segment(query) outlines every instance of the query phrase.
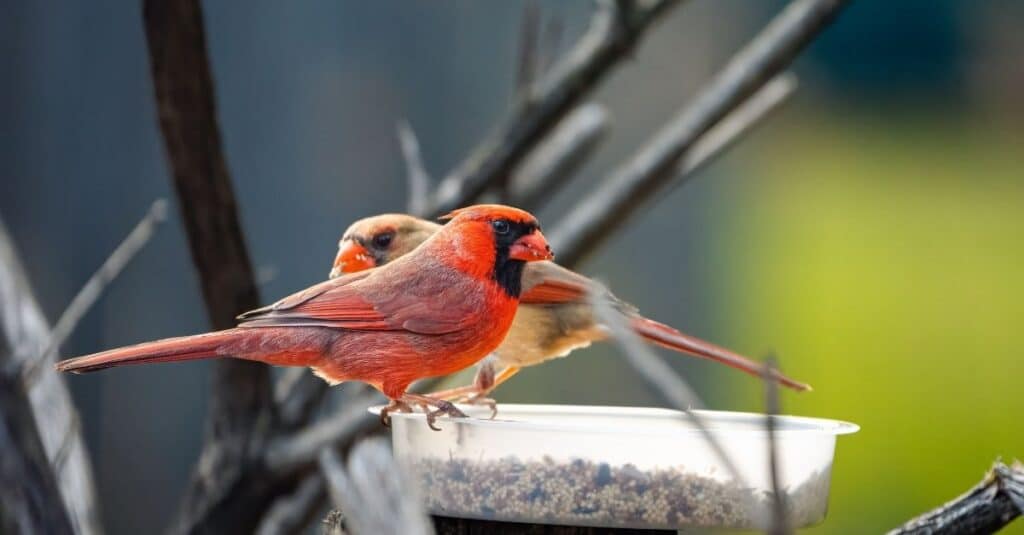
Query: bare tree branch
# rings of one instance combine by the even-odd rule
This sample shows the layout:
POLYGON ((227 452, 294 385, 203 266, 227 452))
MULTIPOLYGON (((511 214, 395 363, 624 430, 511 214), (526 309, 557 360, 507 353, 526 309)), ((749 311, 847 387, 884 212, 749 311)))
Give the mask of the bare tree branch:
POLYGON ((302 529, 314 515, 325 495, 324 479, 318 474, 313 474, 301 482, 298 487, 293 493, 276 500, 264 516, 256 532, 257 535, 279 535, 287 533, 301 533, 302 529))
POLYGON ((401 150, 406 167, 408 184, 408 195, 407 208, 410 213, 422 213, 426 212, 429 193, 430 179, 423 162, 417 137, 411 126, 406 120, 398 122, 397 133, 401 150))
POLYGON ((432 198, 426 215, 447 212, 478 196, 491 186, 508 177, 513 170, 574 106, 583 101, 612 68, 626 58, 651 24, 681 2, 677 0, 656 0, 644 2, 621 1, 615 4, 607 0, 600 3, 587 32, 555 68, 531 87, 529 94, 518 102, 512 112, 508 123, 487 139, 455 170, 440 183, 432 198))
POLYGON ((105 289, 120 273, 123 269, 148 242, 159 225, 166 219, 167 203, 165 199, 157 199, 151 206, 147 213, 78 292, 64 311, 53 328, 48 346, 38 361, 34 361, 32 365, 25 368, 25 382, 31 384, 32 378, 41 367, 38 363, 47 361, 55 356, 60 347, 74 330, 81 319, 101 295, 105 289))
POLYGON ((528 156, 514 173, 511 181, 508 201, 511 205, 527 207, 535 211, 571 178, 574 172, 590 156, 607 133, 609 125, 608 113, 605 107, 596 103, 586 103, 573 110, 539 146, 528 156))
MULTIPOLYGON (((386 397, 370 387, 364 387, 360 393, 345 400, 341 410, 293 433, 274 438, 265 447, 261 463, 274 473, 287 473, 315 461, 321 450, 331 447, 341 447, 351 444, 355 438, 372 431, 379 431, 383 429, 378 418, 367 413, 370 406, 384 404, 386 397)), ((446 378, 440 377, 421 380, 414 384, 411 390, 415 392, 431 392, 446 378)))
POLYGON ((332 449, 324 449, 319 456, 321 470, 328 483, 329 492, 334 502, 344 514, 347 530, 356 535, 431 535, 434 530, 424 508, 417 485, 406 473, 403 466, 392 455, 387 441, 378 438, 365 440, 356 445, 349 456, 347 471, 342 466, 337 453, 332 449))
MULTIPOLYGON (((75 532, 80 534, 91 535, 101 532, 92 468, 81 436, 78 415, 63 378, 49 368, 56 360, 55 354, 44 355, 44 351, 52 336, 45 318, 32 294, 27 276, 4 225, 0 221, 0 374, 10 374, 11 379, 21 380, 25 366, 43 359, 37 379, 26 388, 38 434, 75 532)), ((4 459, 9 454, 4 449, 4 459)))
MULTIPOLYGON (((0 373, 0 466, 0 532, 32 535, 45 533, 49 534, 70 535, 74 533, 63 501, 37 430, 32 408, 15 367, 0 373)), ((13 363, 6 361, 7 369, 13 363)))
POLYGON ((1024 465, 1018 461, 1009 466, 997 461, 980 483, 955 499, 934 510, 924 514, 889 532, 888 535, 978 535, 994 533, 1024 513, 1024 465))
POLYGON ((763 122, 768 115, 778 109, 795 91, 798 85, 795 74, 783 73, 772 80, 703 135, 683 157, 668 181, 665 191, 671 191, 683 185, 695 176, 696 171, 713 161, 727 149, 763 122))
MULTIPOLYGON (((260 305, 254 273, 242 233, 217 124, 213 84, 207 55, 201 9, 198 0, 171 2, 145 0, 143 14, 158 115, 182 215, 210 321, 217 330, 234 326, 236 314, 260 305)), ((250 451, 257 449, 274 420, 269 366, 236 359, 223 359, 216 362, 204 446, 174 530, 182 532, 252 533, 259 515, 238 513, 265 509, 271 497, 267 482, 247 466, 250 451)))
POLYGON ((846 0, 793 0, 753 41, 731 59, 724 69, 698 94, 697 98, 642 147, 633 158, 611 173, 592 194, 576 205, 562 220, 550 238, 553 248, 559 252, 560 261, 573 264, 602 241, 677 172, 676 167, 682 158, 700 137, 767 82, 785 69, 796 55, 837 15, 846 0))
POLYGON ((283 473, 314 461, 321 451, 341 442, 347 442, 352 438, 381 427, 379 419, 366 412, 370 406, 380 404, 386 401, 384 396, 375 391, 367 390, 361 394, 348 401, 341 410, 293 434, 277 438, 269 442, 264 451, 263 462, 271 471, 283 473))

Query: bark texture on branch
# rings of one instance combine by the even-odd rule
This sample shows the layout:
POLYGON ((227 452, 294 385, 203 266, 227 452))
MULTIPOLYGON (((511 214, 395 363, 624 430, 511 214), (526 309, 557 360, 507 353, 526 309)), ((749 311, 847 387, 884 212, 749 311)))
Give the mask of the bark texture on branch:
MULTIPOLYGON (((171 2, 145 0, 143 14, 160 125, 183 220, 210 322, 216 330, 235 326, 235 315, 260 305, 256 281, 242 232, 217 125, 213 85, 206 49, 202 13, 198 0, 171 2)), ((249 466, 250 452, 259 447, 274 421, 269 366, 230 358, 216 361, 203 451, 184 499, 182 510, 174 530, 178 532, 251 533, 259 519, 253 512, 264 510, 270 498, 269 486, 273 484, 249 466)))
MULTIPOLYGON (((26 370, 33 369, 32 380, 23 386, 27 394, 35 427, 75 533, 90 535, 101 532, 92 469, 80 431, 79 418, 64 380, 52 369, 57 351, 46 353, 53 337, 46 320, 32 294, 27 276, 21 264, 13 243, 4 226, 0 221, 0 374, 20 382, 26 370)), ((4 458, 15 453, 0 448, 4 458)))
POLYGON ((938 508, 922 515, 891 531, 887 535, 977 535, 995 533, 1024 513, 1024 465, 1017 461, 1011 467, 997 461, 980 483, 962 495, 938 508))

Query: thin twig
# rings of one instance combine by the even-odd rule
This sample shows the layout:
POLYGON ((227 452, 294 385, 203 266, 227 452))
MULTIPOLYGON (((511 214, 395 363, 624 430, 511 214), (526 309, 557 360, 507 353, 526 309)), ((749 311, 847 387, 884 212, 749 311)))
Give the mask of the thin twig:
POLYGON ((790 533, 785 498, 781 488, 779 470, 778 447, 776 439, 776 417, 780 411, 780 406, 778 386, 775 380, 777 369, 775 358, 770 356, 765 360, 764 371, 762 376, 765 387, 765 428, 768 440, 768 462, 771 487, 772 504, 769 531, 770 535, 783 535, 790 533))
MULTIPOLYGON (((34 383, 25 387, 43 450, 49 462, 75 533, 90 535, 102 532, 92 468, 80 430, 78 414, 63 378, 47 368, 55 361, 55 354, 43 358, 45 365, 34 383)), ((20 382, 24 366, 39 360, 51 337, 50 329, 42 312, 33 296, 29 281, 10 236, 0 221, 0 373, 20 382)))
POLYGON ((405 472, 404 467, 392 455, 387 442, 379 438, 366 440, 356 445, 350 454, 346 471, 342 466, 337 453, 332 449, 324 449, 319 456, 321 470, 327 480, 329 492, 335 504, 344 513, 346 529, 356 535, 428 535, 433 533, 433 528, 425 510, 416 484, 405 472))
POLYGON ((729 62, 698 95, 691 105, 685 107, 626 163, 614 171, 586 198, 575 205, 549 237, 553 248, 559 252, 560 262, 574 263, 606 238, 677 172, 677 165, 701 136, 770 80, 785 69, 796 55, 837 15, 846 0, 793 0, 769 25, 729 62))
POLYGON ((534 85, 528 93, 530 98, 520 100, 512 112, 508 123, 486 139, 463 163, 440 183, 431 199, 427 213, 418 215, 436 215, 452 210, 477 197, 490 187, 507 177, 530 152, 574 107, 585 99, 612 68, 628 57, 636 44, 652 24, 680 2, 676 0, 656 0, 635 4, 631 1, 615 3, 606 0, 600 3, 587 32, 561 62, 534 85))
POLYGON ((154 201, 147 213, 110 255, 97 271, 92 275, 75 296, 59 318, 51 332, 51 337, 47 348, 38 359, 25 368, 24 379, 26 384, 32 383, 42 363, 51 360, 82 318, 92 307, 106 288, 120 273, 123 269, 148 242, 159 225, 166 219, 167 201, 162 198, 154 201))
POLYGON ((596 103, 585 103, 574 110, 558 126, 524 161, 513 175, 510 187, 508 204, 536 210, 570 179, 575 171, 593 152, 608 132, 609 116, 606 107, 596 103))
POLYGON ((403 159, 405 163, 408 188, 407 210, 411 213, 422 213, 426 211, 429 194, 430 179, 422 159, 419 143, 414 131, 408 121, 402 120, 397 125, 397 134, 403 159))
POLYGON ((301 529, 314 515, 325 494, 324 480, 319 473, 314 473, 302 481, 293 493, 275 501, 263 518, 257 531, 257 535, 278 535, 286 533, 299 533, 301 529))
POLYGON ((560 17, 556 17, 548 21, 545 26, 543 38, 540 48, 538 66, 540 74, 547 73, 551 68, 555 60, 560 54, 561 42, 564 30, 564 25, 560 17))
POLYGON ((538 60, 538 29, 540 22, 540 11, 535 0, 528 0, 524 6, 520 27, 519 46, 516 80, 516 94, 521 98, 529 98, 525 94, 532 86, 537 72, 538 60))
POLYGON ((981 482, 960 496, 936 509, 913 519, 902 526, 889 532, 888 535, 978 535, 994 533, 1002 528, 1024 513, 1024 465, 1018 461, 1009 466, 997 461, 987 473, 981 482))
POLYGON ((597 317, 604 326, 608 328, 614 341, 618 343, 628 361, 643 379, 655 387, 655 391, 672 407, 682 412, 690 420, 737 483, 744 487, 748 487, 746 479, 719 440, 708 428, 700 415, 692 410, 703 408, 703 403, 682 377, 677 374, 659 357, 648 348, 628 325, 620 312, 615 309, 606 298, 608 291, 603 285, 595 282, 590 291, 590 301, 597 317))

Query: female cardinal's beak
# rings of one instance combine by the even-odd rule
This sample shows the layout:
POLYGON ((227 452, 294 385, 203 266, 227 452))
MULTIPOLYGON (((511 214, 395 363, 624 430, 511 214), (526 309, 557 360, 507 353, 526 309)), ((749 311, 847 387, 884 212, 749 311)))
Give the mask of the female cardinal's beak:
POLYGON ((329 277, 334 278, 346 273, 352 273, 375 267, 376 267, 376 261, 363 245, 353 239, 347 239, 342 242, 340 246, 331 271, 329 277))
POLYGON ((516 240, 509 249, 509 258, 527 262, 553 259, 554 255, 549 245, 540 230, 536 230, 530 234, 525 235, 516 240))

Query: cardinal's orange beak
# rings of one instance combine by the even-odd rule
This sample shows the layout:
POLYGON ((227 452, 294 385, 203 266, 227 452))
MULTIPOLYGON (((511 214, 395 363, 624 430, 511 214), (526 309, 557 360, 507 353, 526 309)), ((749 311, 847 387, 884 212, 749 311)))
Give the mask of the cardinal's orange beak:
POLYGON ((343 274, 356 272, 376 267, 376 261, 363 245, 357 241, 352 239, 347 239, 341 243, 331 271, 329 277, 334 278, 343 274))
POLYGON ((511 245, 509 252, 509 258, 527 262, 543 260, 550 260, 554 258, 554 254, 541 231, 536 230, 530 234, 522 236, 511 245))

